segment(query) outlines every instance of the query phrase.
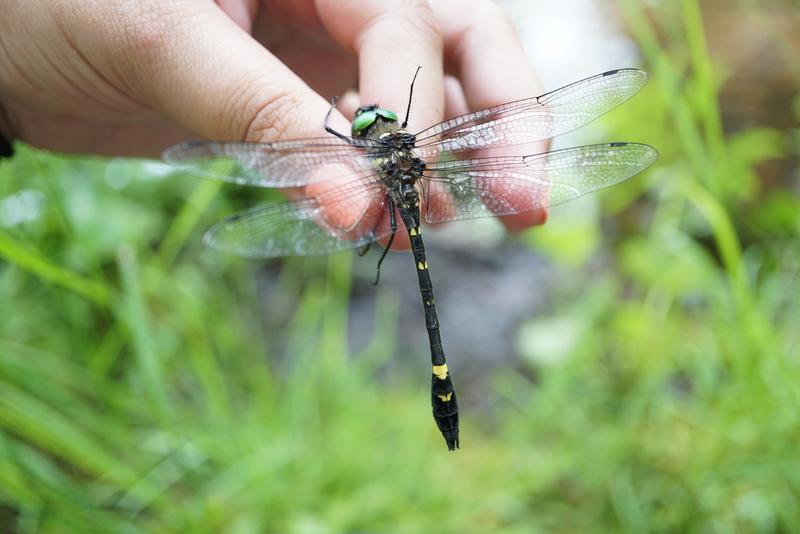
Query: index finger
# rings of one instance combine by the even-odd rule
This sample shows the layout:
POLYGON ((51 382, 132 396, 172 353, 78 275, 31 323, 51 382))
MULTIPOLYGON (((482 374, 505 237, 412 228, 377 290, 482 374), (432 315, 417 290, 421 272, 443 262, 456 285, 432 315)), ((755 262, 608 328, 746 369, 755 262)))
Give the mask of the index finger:
POLYGON ((357 54, 359 59, 359 91, 362 104, 377 104, 396 112, 402 122, 408 104, 410 83, 418 66, 423 67, 416 81, 409 122, 409 131, 418 131, 442 119, 444 106, 443 61, 443 43, 428 3, 424 1, 404 2, 387 2, 383 0, 320 0, 317 4, 320 17, 326 28, 337 41, 357 54))
MULTIPOLYGON (((409 103, 411 81, 418 67, 422 69, 415 81, 408 122, 409 131, 418 131, 443 119, 444 105, 443 43, 428 3, 424 1, 404 2, 387 2, 383 0, 340 1, 323 0, 316 4, 323 23, 334 38, 344 46, 353 50, 359 57, 359 91, 361 104, 376 104, 396 112, 400 123, 404 121, 409 103)), ((409 242, 404 232, 398 232, 392 248, 408 248, 409 242)))

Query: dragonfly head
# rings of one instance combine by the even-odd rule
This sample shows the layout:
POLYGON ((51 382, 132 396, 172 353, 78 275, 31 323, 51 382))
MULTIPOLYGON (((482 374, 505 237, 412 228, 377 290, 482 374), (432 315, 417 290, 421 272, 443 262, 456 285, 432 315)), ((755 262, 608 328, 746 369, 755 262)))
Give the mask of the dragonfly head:
POLYGON ((362 106, 357 109, 351 125, 352 137, 367 137, 373 127, 381 123, 397 124, 399 118, 395 112, 387 109, 381 108, 377 105, 373 104, 368 106, 362 106))

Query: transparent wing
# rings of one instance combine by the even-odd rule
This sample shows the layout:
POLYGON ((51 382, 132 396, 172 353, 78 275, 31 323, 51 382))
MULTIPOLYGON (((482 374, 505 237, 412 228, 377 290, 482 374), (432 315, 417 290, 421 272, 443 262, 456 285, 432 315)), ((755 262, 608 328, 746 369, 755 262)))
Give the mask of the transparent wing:
POLYGON ((162 156, 165 161, 178 168, 207 177, 239 184, 263 187, 288 187, 301 186, 326 180, 342 182, 360 175, 373 168, 366 151, 378 156, 389 148, 371 139, 349 138, 353 144, 347 144, 335 136, 302 140, 267 144, 257 143, 200 141, 175 145, 166 150, 162 156))
POLYGON ((534 155, 514 157, 483 158, 433 163, 426 169, 423 180, 425 220, 430 223, 521 213, 542 210, 625 180, 649 167, 658 157, 657 151, 648 145, 629 143, 611 143, 572 148, 534 155))
POLYGON ((529 143, 554 137, 576 129, 588 123, 626 101, 642 88, 648 78, 645 72, 634 69, 622 69, 608 72, 579 81, 543 95, 504 104, 456 117, 430 127, 418 133, 416 145, 419 155, 424 159, 433 159, 441 153, 529 143))
POLYGON ((386 189, 380 182, 368 183, 357 180, 330 189, 315 196, 291 202, 266 205, 245 211, 228 218, 210 228, 204 237, 205 243, 214 249, 250 257, 308 256, 325 254, 359 247, 389 235, 390 231, 385 205, 386 189))

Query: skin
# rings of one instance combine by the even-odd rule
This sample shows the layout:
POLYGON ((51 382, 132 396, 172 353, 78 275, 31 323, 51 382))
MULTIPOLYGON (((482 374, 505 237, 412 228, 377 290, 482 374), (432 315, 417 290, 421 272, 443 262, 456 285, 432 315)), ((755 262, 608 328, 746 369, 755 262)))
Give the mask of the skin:
MULTIPOLYGON (((490 0, 185 0, 4 0, 0 24, 0 132, 39 147, 67 152, 112 155, 158 156, 166 146, 192 137, 231 141, 269 142, 323 135, 322 120, 328 110, 330 97, 358 87, 339 107, 349 116, 359 103, 377 103, 403 114, 408 98, 408 83, 417 66, 421 65, 408 129, 413 132, 449 117, 543 92, 504 12, 490 0)), ((530 213, 501 218, 508 228, 515 231, 544 221, 544 213, 530 213)), ((330 121, 338 131, 349 133, 349 120, 337 110, 330 121)), ((408 248, 408 238, 399 233, 394 248, 408 248)))

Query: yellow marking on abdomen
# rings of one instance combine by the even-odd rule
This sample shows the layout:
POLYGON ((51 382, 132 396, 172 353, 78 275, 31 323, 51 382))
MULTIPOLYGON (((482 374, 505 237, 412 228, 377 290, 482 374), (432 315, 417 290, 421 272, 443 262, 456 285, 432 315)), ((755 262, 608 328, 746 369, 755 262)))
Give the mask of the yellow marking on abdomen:
POLYGON ((449 402, 451 399, 453 395, 453 392, 451 392, 445 395, 436 395, 444 402, 449 402))
POLYGON ((437 378, 441 380, 445 380, 448 374, 448 368, 446 364, 440 365, 433 365, 432 369, 433 373, 437 378))
POLYGON ((418 270, 424 270, 428 269, 428 263, 426 262, 419 262, 417 266, 418 270))
POLYGON ((415 236, 420 235, 418 228, 411 228, 409 232, 410 236, 415 236))

